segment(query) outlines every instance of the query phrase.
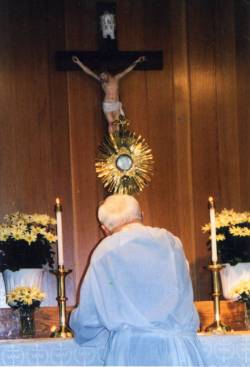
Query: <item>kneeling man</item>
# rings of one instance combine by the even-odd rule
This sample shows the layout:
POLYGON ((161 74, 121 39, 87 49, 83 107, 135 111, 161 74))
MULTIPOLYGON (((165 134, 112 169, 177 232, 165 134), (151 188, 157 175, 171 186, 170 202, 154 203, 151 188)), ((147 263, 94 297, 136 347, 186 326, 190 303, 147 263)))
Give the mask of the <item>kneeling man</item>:
POLYGON ((70 325, 74 331, 76 340, 80 345, 89 344, 98 346, 105 350, 103 357, 105 365, 127 365, 204 366, 200 343, 196 335, 199 324, 199 318, 193 303, 193 291, 187 263, 180 240, 165 229, 154 228, 142 225, 142 212, 136 199, 130 195, 110 195, 98 209, 98 218, 106 235, 92 255, 90 265, 81 288, 80 304, 73 312, 70 319, 70 325))

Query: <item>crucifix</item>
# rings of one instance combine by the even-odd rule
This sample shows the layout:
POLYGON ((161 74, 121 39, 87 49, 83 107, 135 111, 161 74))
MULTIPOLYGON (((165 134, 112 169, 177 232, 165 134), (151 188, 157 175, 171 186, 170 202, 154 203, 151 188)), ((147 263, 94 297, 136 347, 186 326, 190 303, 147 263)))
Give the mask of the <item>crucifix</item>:
POLYGON ((163 56, 162 51, 119 51, 117 45, 116 18, 116 3, 108 2, 110 3, 97 3, 97 16, 99 25, 98 30, 98 39, 99 51, 60 51, 56 52, 56 66, 58 71, 79 70, 79 67, 87 74, 94 78, 101 83, 105 96, 103 104, 103 110, 106 118, 109 124, 109 132, 113 132, 114 127, 113 123, 118 120, 119 116, 123 112, 121 106, 118 95, 118 81, 125 75, 133 69, 140 70, 161 70, 163 66, 163 56), (92 70, 105 70, 105 72, 98 74, 92 70), (117 74, 113 75, 114 71, 117 74))
POLYGON ((133 62, 134 60, 143 55, 147 58, 147 62, 141 64, 136 67, 136 70, 161 70, 163 67, 163 55, 162 51, 119 51, 117 44, 116 19, 116 4, 111 2, 107 3, 97 3, 98 33, 97 31, 99 50, 97 51, 82 51, 78 50, 72 51, 56 51, 56 67, 58 71, 79 70, 78 66, 72 62, 72 56, 76 56, 85 64, 91 68, 96 69, 106 69, 114 71, 118 71, 123 69, 133 62))

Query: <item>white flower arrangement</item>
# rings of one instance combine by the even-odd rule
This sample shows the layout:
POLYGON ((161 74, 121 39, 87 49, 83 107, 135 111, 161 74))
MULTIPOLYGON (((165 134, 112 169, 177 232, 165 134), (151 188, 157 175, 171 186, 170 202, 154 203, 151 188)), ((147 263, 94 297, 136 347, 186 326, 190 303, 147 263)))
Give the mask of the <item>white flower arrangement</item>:
POLYGON ((56 224, 56 220, 44 214, 26 214, 17 212, 4 217, 4 222, 0 226, 0 270, 2 271, 7 269, 15 271, 21 268, 40 268, 46 265, 52 266, 54 261, 53 257, 54 253, 52 246, 57 240, 55 225, 56 224))
POLYGON ((30 244, 36 241, 38 236, 39 235, 43 236, 50 243, 56 242, 57 238, 55 234, 48 228, 56 224, 56 219, 52 218, 47 215, 37 214, 30 215, 17 212, 11 215, 7 215, 4 217, 5 223, 0 224, 0 241, 7 241, 9 237, 15 240, 23 240, 30 244))
MULTIPOLYGON (((250 212, 239 213, 232 210, 223 209, 220 213, 216 213, 216 228, 218 231, 217 238, 216 236, 217 242, 226 240, 225 234, 219 232, 224 230, 224 228, 228 228, 230 235, 237 237, 246 237, 250 236, 250 212)), ((210 223, 203 225, 202 229, 203 233, 210 232, 211 228, 210 223)))
MULTIPOLYGON (((232 208, 231 210, 224 209, 220 213, 216 213, 216 238, 218 246, 218 252, 221 258, 221 263, 230 263, 232 266, 240 262, 250 262, 250 212, 241 212, 243 213, 235 212, 232 208)), ((210 233, 211 229, 210 223, 203 226, 202 229, 203 233, 210 233)))

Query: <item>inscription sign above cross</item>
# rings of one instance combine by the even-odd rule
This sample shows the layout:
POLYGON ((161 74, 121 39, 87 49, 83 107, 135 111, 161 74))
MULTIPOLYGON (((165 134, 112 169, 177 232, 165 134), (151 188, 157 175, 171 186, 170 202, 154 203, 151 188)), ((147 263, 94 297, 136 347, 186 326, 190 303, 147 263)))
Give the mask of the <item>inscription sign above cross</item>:
POLYGON ((79 68, 72 60, 72 56, 77 56, 84 64, 93 69, 100 70, 118 71, 125 68, 136 59, 142 55, 146 57, 146 62, 140 63, 136 66, 136 70, 161 70, 163 67, 163 55, 162 51, 119 51, 117 45, 116 18, 116 3, 97 3, 98 31, 98 39, 99 51, 82 51, 78 50, 72 51, 56 51, 56 67, 58 71, 79 70, 79 68))

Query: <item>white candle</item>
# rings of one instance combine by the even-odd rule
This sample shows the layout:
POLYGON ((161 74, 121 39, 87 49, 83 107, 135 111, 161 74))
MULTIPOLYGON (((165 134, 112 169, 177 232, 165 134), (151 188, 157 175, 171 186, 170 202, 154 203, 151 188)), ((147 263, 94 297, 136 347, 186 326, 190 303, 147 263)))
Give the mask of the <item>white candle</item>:
POLYGON ((212 262, 215 263, 216 263, 218 259, 217 252, 216 232, 216 225, 215 214, 214 201, 212 197, 209 197, 208 201, 209 203, 210 222, 211 230, 211 244, 212 258, 212 262))
POLYGON ((63 248, 63 241, 62 222, 62 207, 60 203, 60 199, 58 198, 56 198, 56 204, 55 208, 56 212, 57 230, 57 235, 58 253, 58 265, 64 265, 63 248))

